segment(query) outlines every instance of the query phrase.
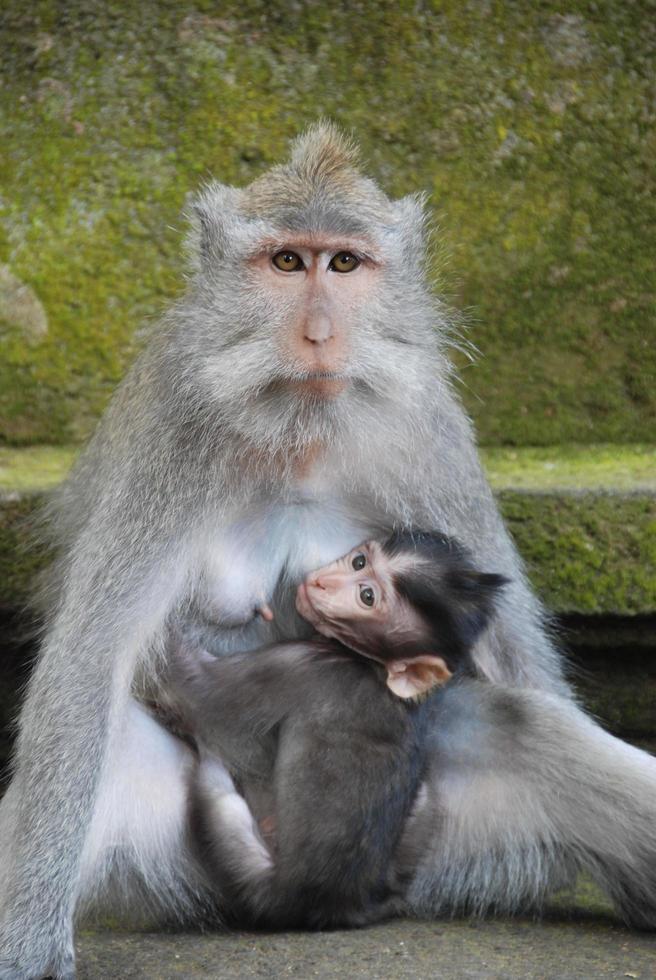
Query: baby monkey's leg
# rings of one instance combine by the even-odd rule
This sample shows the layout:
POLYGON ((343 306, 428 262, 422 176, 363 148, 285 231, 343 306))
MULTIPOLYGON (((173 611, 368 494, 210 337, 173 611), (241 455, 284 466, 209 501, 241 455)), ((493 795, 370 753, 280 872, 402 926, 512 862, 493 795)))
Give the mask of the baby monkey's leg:
POLYGON ((246 801, 237 790, 229 773, 217 757, 201 750, 191 790, 191 815, 192 831, 201 861, 211 874, 220 893, 228 904, 236 903, 237 911, 246 898, 251 906, 258 883, 265 879, 269 879, 273 869, 272 857, 259 832, 257 824, 246 801))

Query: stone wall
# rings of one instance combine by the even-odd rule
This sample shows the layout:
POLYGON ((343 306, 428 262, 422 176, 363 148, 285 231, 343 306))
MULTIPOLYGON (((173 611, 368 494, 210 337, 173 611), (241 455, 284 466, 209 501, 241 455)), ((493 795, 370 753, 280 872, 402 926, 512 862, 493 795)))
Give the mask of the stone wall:
POLYGON ((432 275, 452 305, 465 313, 466 339, 482 352, 474 369, 460 352, 464 396, 484 443, 634 442, 653 438, 656 405, 654 323, 656 17, 651 2, 558 3, 416 2, 287 3, 70 0, 5 0, 0 15, 0 439, 15 444, 76 442, 86 437, 157 313, 183 286, 180 256, 185 195, 210 176, 243 184, 285 153, 287 141, 304 125, 324 115, 356 132, 372 172, 391 194, 427 189, 438 221, 432 275))

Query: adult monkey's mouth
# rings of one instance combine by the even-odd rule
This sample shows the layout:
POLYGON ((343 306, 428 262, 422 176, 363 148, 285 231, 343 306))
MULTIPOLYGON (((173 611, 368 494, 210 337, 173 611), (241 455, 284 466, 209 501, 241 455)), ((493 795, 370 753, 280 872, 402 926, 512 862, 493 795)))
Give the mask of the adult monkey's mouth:
POLYGON ((290 387, 302 393, 316 394, 327 397, 335 397, 343 392, 348 386, 349 380, 345 375, 338 372, 324 371, 316 371, 304 374, 291 381, 290 387))
POLYGON ((267 384, 264 391, 274 395, 291 391, 296 391, 301 394, 338 395, 352 383, 353 379, 340 371, 309 371, 305 372, 285 373, 278 376, 267 384))

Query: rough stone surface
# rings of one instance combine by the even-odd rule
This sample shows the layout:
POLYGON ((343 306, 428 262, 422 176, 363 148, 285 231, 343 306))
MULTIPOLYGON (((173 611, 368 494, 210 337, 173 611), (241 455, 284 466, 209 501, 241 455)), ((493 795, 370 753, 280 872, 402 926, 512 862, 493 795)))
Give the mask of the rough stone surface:
POLYGON ((85 934, 78 942, 80 980, 170 980, 201 977, 211 980, 243 980, 290 977, 323 980, 427 980, 434 977, 443 980, 601 980, 628 977, 650 980, 656 975, 656 938, 632 933, 611 920, 579 913, 573 921, 504 921, 480 923, 400 921, 363 930, 317 934, 299 933, 270 935, 240 934, 207 936, 173 935, 85 934))
POLYGON ((571 635, 565 634, 564 640, 568 649, 574 649, 574 657, 570 660, 571 674, 575 689, 586 709, 610 731, 654 753, 656 733, 656 617, 652 617, 649 623, 643 624, 642 634, 638 642, 632 642, 626 637, 614 648, 606 637, 603 649, 584 651, 571 642, 571 635))
POLYGON ((33 290, 14 275, 7 265, 0 265, 0 337, 2 333, 3 322, 10 328, 18 328, 28 342, 34 342, 40 340, 47 332, 48 324, 46 312, 42 304, 33 290))
POLYGON ((0 261, 37 294, 48 313, 49 330, 38 344, 28 348, 21 328, 3 330, 0 363, 0 439, 20 443, 77 441, 87 435, 142 340, 140 331, 181 288, 179 215, 187 193, 211 175, 234 184, 249 181, 286 152, 287 140, 323 114, 356 131, 374 174, 391 194, 428 189, 439 225, 431 274, 456 308, 471 311, 468 338, 483 354, 474 370, 460 353, 464 396, 485 443, 536 444, 600 441, 628 442, 652 439, 656 411, 653 258, 656 233, 655 142, 656 18, 651 0, 602 0, 596 3, 491 4, 488 0, 342 4, 228 0, 220 5, 204 0, 66 0, 5 0, 0 11, 0 261))

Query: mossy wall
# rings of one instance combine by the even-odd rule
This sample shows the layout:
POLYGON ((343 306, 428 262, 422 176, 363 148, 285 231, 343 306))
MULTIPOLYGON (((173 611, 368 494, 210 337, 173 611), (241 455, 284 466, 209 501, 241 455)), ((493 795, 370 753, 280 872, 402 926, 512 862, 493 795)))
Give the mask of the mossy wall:
POLYGON ((424 188, 430 192, 439 223, 437 273, 451 303, 470 313, 469 339, 482 351, 475 369, 461 356, 464 396, 485 443, 546 444, 568 441, 652 441, 656 408, 654 321, 656 8, 651 1, 495 3, 484 0, 432 2, 269 3, 258 0, 190 4, 176 0, 4 0, 0 13, 0 437, 8 443, 67 442, 85 438, 138 347, 143 328, 182 287, 179 214, 187 192, 209 176, 245 183, 286 152, 286 142, 306 124, 325 114, 357 133, 373 173, 392 195, 424 188))

